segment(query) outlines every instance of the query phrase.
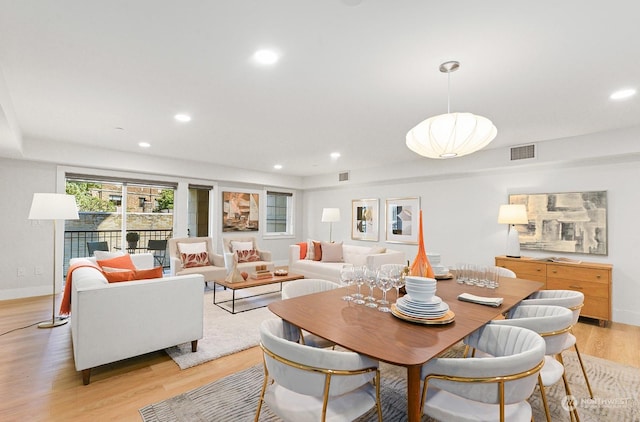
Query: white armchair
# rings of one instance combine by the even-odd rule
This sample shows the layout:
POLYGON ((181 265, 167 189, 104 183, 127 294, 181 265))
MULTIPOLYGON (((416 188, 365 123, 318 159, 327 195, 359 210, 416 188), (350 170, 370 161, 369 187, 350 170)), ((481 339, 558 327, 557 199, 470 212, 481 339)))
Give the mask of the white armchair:
MULTIPOLYGON (((304 295, 321 292, 334 289, 341 287, 340 285, 331 281, 320 279, 303 279, 291 281, 283 285, 281 296, 283 300, 304 295)), ((298 334, 297 338, 291 338, 303 344, 314 347, 319 347, 323 348, 336 346, 334 343, 301 329, 295 327, 296 330, 291 330, 291 327, 284 328, 289 332, 294 332, 297 330, 298 334)), ((290 324, 283 320, 283 324, 290 324)))
MULTIPOLYGON (((567 397, 572 395, 565 375, 564 366, 560 353, 563 349, 572 325, 572 313, 569 309, 557 306, 541 305, 521 305, 509 314, 509 319, 491 321, 492 325, 523 327, 532 330, 541 335, 545 342, 545 363, 539 374, 539 384, 547 421, 552 422, 544 388, 563 380, 567 397)), ((571 419, 579 420, 577 409, 573 408, 571 412, 571 419)))
POLYGON ((217 280, 224 280, 227 274, 223 256, 214 252, 212 237, 190 237, 188 238, 172 238, 168 240, 170 259, 170 275, 179 275, 202 274, 205 282, 217 280), (205 243, 209 259, 209 265, 198 267, 184 268, 179 249, 179 244, 188 244, 205 243))
POLYGON ((256 266, 261 265, 266 265, 269 270, 274 270, 274 265, 272 261, 272 252, 260 249, 254 236, 246 236, 244 237, 227 237, 223 238, 223 246, 224 260, 227 271, 229 271, 233 268, 234 260, 234 255, 236 255, 237 251, 256 251, 258 258, 250 262, 238 262, 237 267, 238 271, 245 271, 249 273, 253 272, 256 266))
MULTIPOLYGON (((520 305, 548 305, 561 306, 567 308, 573 312, 573 318, 572 325, 575 325, 578 321, 584 300, 584 294, 580 292, 571 290, 543 290, 533 293, 529 298, 522 301, 520 305)), ((570 331, 563 349, 567 350, 573 347, 575 350, 589 392, 590 398, 594 398, 591 386, 587 374, 577 343, 575 335, 570 331)))
POLYGON ((380 373, 378 367, 378 362, 354 352, 344 352, 306 346, 284 339, 283 326, 281 319, 270 319, 262 322, 260 328, 261 346, 263 353, 265 375, 255 419, 258 422, 263 402, 278 416, 285 421, 305 422, 330 421, 352 421, 376 406, 379 421, 382 421, 380 402, 380 373))
POLYGON ((531 408, 527 400, 534 391, 538 374, 544 362, 545 348, 545 341, 533 331, 518 327, 487 324, 466 338, 467 344, 489 353, 495 357, 477 358, 434 358, 422 367, 421 375, 424 380, 422 400, 422 408, 424 413, 436 419, 446 421, 530 421, 532 415, 531 408))

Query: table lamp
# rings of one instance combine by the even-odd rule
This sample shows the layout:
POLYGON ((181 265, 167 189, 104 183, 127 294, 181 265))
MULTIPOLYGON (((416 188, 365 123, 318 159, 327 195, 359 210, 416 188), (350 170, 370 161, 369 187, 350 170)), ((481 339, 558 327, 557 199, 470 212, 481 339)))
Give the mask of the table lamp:
POLYGON ((330 224, 330 242, 332 242, 332 223, 335 222, 339 222, 340 220, 340 209, 338 208, 323 208, 322 218, 321 221, 324 222, 329 222, 330 224))
POLYGON ((505 205, 501 205, 499 210, 498 223, 501 224, 509 224, 509 228, 507 242, 507 248, 506 257, 520 258, 520 250, 519 233, 514 225, 517 224, 527 224, 528 222, 526 207, 522 204, 509 204, 505 205))
POLYGON ((53 289, 52 296, 53 300, 52 315, 51 321, 47 321, 39 324, 38 328, 51 328, 66 324, 69 320, 56 318, 55 311, 55 289, 56 267, 56 220, 79 219, 75 198, 73 195, 50 193, 34 193, 28 219, 33 220, 53 220, 53 289))

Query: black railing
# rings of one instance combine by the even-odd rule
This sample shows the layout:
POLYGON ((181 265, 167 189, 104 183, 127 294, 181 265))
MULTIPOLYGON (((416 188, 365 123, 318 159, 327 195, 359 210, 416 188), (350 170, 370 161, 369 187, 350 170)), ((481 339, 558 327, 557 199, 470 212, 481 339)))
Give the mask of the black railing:
MULTIPOLYGON (((131 253, 140 252, 146 252, 146 247, 149 240, 164 240, 172 237, 172 229, 149 229, 141 230, 130 230, 139 234, 138 246, 134 249, 129 249, 126 240, 123 240, 121 230, 82 231, 65 231, 64 238, 64 256, 63 273, 65 277, 69 264, 70 258, 85 257, 89 256, 87 242, 91 242, 106 241, 110 251, 120 250, 123 247, 131 253)), ((164 252, 168 257, 168 251, 164 252)))

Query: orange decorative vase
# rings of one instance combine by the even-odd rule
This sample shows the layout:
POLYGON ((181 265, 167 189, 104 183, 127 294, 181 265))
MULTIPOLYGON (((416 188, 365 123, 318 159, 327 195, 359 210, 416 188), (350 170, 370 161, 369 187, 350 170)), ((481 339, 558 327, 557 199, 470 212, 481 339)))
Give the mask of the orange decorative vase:
POLYGON ((420 210, 419 219, 419 246, 417 255, 413 263, 410 268, 410 275, 415 276, 426 277, 431 278, 435 278, 433 270, 427 256, 424 244, 423 227, 422 210, 420 210))

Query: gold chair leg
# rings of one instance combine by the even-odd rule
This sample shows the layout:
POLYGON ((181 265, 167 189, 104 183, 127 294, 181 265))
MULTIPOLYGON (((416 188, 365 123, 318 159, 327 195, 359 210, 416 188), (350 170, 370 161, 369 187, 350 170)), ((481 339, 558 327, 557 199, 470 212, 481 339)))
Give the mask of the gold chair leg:
MULTIPOLYGON (((575 404, 570 409, 570 415, 571 421, 574 421, 574 417, 576 422, 580 422, 580 421, 577 410, 577 405, 576 407, 575 404)), ((571 396, 572 395, 570 389, 566 376, 566 372, 564 372, 562 376, 566 394, 567 396, 571 396)), ((563 366, 564 368, 564 364, 563 359, 561 354, 558 354, 556 358, 563 366)))
POLYGON ((589 393, 591 399, 595 398, 594 397, 591 386, 590 385, 584 364, 576 342, 575 344, 574 342, 574 347, 579 361, 582 371, 589 393))
POLYGON ((545 389, 542 380, 540 373, 538 376, 538 383, 540 388, 540 392, 544 408, 547 421, 547 422, 551 422, 550 412, 547 401, 545 389))

